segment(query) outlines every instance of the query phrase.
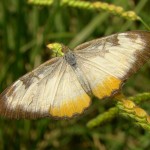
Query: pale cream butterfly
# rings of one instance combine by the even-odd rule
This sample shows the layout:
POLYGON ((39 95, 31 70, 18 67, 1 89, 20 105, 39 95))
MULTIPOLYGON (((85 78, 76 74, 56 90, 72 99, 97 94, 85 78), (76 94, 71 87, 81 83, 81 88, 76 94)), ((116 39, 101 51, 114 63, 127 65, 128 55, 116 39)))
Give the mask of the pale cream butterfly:
POLYGON ((128 32, 120 33, 108 36, 87 42, 82 44, 78 46, 72 51, 67 47, 63 45, 57 44, 49 44, 48 47, 53 49, 57 51, 56 49, 62 49, 61 57, 57 57, 49 60, 32 71, 28 73, 20 78, 5 90, 0 96, 0 115, 5 116, 11 118, 23 118, 30 119, 46 117, 66 118, 70 118, 76 115, 82 114, 91 104, 91 98, 93 95, 101 99, 112 96, 117 93, 121 88, 123 83, 145 63, 150 57, 150 32, 144 31, 130 31, 128 32))

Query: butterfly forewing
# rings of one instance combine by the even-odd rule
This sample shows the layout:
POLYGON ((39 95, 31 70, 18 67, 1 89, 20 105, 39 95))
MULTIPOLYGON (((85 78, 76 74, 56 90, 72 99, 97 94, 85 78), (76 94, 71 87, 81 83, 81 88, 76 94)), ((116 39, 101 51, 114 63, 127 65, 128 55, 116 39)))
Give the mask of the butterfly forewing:
POLYGON ((67 63, 65 59, 61 58, 53 61, 55 63, 48 62, 39 67, 26 75, 22 77, 13 84, 2 93, 0 97, 0 114, 12 118, 26 118, 31 119, 51 116, 57 118, 70 118, 74 116, 82 113, 86 108, 90 106, 91 101, 88 95, 81 86, 77 79, 76 75, 69 64, 67 63))
POLYGON ((120 88, 123 82, 131 75, 135 72, 136 72, 139 67, 145 63, 148 58, 150 58, 150 44, 149 46, 150 38, 150 34, 149 32, 139 31, 131 31, 133 32, 128 32, 117 34, 116 34, 99 39, 84 43, 75 48, 75 52, 77 57, 78 65, 83 72, 89 83, 92 90, 93 94, 101 99, 105 97, 107 97, 117 92, 120 88))
POLYGON ((15 82, 3 92, 0 96, 0 114, 11 118, 35 118, 49 116, 49 110, 52 99, 47 100, 47 96, 49 98, 53 91, 53 85, 59 78, 59 70, 60 70, 63 63, 63 62, 62 58, 55 58, 49 61, 48 61, 40 66, 36 69, 29 73, 25 75, 15 82))

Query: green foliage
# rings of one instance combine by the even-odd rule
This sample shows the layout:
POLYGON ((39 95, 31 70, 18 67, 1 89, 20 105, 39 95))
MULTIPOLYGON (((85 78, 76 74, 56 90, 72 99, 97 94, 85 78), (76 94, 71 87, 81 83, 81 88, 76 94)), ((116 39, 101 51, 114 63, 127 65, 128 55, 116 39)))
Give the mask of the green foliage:
MULTIPOLYGON (((45 47, 49 43, 56 42, 63 43, 70 46, 71 48, 85 41, 118 32, 130 30, 145 30, 150 27, 146 24, 150 24, 149 10, 150 2, 147 0, 136 1, 124 0, 119 1, 115 0, 110 0, 104 1, 114 5, 110 5, 103 3, 99 4, 94 1, 78 0, 78 3, 73 0, 68 1, 66 0, 29 0, 29 4, 26 0, 15 0, 11 1, 5 0, 0 0, 0 66, 1 70, 0 79, 0 91, 4 90, 9 85, 19 77, 50 58, 52 53, 45 47), (33 5, 34 1, 42 4, 40 5, 33 5), (95 4, 94 6, 91 6, 91 2, 95 4)), ((110 99, 101 101, 94 99, 90 110, 83 116, 69 120, 65 120, 61 121, 49 119, 45 119, 33 121, 25 120, 12 120, 1 118, 0 121, 0 149, 73 149, 107 149, 111 150, 118 149, 130 149, 139 150, 148 149, 150 145, 149 141, 150 135, 147 131, 135 126, 132 122, 135 117, 125 115, 128 119, 124 119, 116 114, 122 108, 122 103, 117 105, 119 107, 115 107, 116 102, 110 99), (86 123, 98 115, 103 113, 106 118, 103 124, 91 129, 86 127, 86 123), (118 117, 110 117, 109 112, 113 113, 113 115, 118 117)), ((135 102, 150 113, 149 96, 148 92, 145 96, 136 94, 150 91, 150 70, 150 63, 147 63, 142 69, 127 82, 123 89, 126 96, 137 95, 136 101, 135 102), (145 101, 143 99, 147 97, 145 101)))

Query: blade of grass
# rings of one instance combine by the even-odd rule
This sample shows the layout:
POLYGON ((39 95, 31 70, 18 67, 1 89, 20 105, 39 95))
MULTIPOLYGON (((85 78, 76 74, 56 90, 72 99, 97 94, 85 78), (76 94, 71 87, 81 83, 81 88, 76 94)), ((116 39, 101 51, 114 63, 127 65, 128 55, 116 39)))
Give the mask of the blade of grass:
POLYGON ((108 13, 101 13, 99 14, 86 26, 85 27, 85 28, 78 33, 75 37, 69 44, 70 47, 74 47, 86 40, 91 34, 99 25, 99 28, 102 24, 107 18, 109 16, 108 13))

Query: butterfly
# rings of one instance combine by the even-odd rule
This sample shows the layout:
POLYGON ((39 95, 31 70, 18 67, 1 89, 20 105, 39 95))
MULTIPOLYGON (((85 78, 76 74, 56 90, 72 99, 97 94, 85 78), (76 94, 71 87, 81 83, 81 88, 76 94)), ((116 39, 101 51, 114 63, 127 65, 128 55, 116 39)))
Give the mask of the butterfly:
POLYGON ((49 48, 54 48, 54 45, 63 51, 60 52, 61 56, 53 58, 42 64, 38 67, 32 71, 26 74, 20 78, 1 93, 0 98, 0 115, 5 116, 11 118, 22 118, 31 119, 47 117, 64 118, 70 118, 74 116, 82 114, 91 104, 92 95, 100 99, 104 99, 106 97, 110 97, 114 95, 120 91, 124 82, 142 66, 150 57, 150 32, 144 31, 129 31, 127 32, 114 34, 112 35, 86 42, 74 48, 74 50, 71 50, 66 46, 58 44, 57 43, 48 45, 49 48))

